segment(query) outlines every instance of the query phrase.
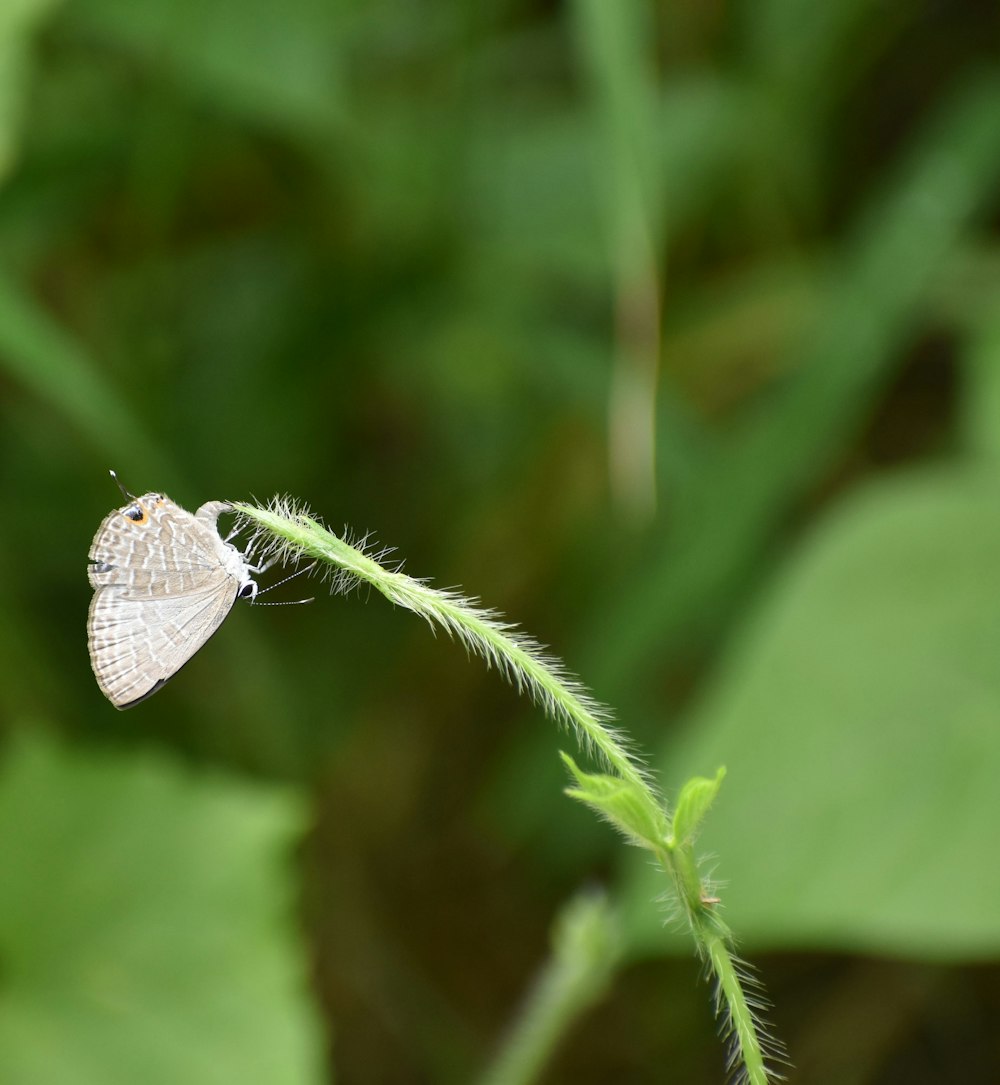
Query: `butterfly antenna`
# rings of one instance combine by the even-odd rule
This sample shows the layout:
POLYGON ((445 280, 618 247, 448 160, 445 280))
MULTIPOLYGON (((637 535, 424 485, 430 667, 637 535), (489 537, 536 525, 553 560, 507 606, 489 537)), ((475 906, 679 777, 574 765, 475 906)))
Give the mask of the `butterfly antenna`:
MULTIPOLYGON (((301 575, 311 572, 316 567, 317 561, 310 564, 293 572, 280 580, 258 591, 257 596, 261 595, 274 589, 301 575)), ((253 605, 296 605, 307 604, 315 601, 313 596, 309 598, 290 601, 271 601, 259 602, 256 598, 253 605)))
POLYGON ((122 494, 129 500, 135 500, 135 495, 131 493, 127 490, 119 479, 115 470, 109 468, 109 472, 122 494))

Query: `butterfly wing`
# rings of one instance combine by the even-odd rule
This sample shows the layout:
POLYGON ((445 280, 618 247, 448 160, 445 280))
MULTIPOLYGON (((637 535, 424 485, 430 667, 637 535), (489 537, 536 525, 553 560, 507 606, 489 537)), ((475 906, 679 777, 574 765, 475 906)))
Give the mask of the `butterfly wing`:
POLYGON ((216 531, 161 495, 149 494, 104 519, 91 547, 89 578, 95 590, 88 617, 88 640, 92 666, 100 688, 117 708, 127 708, 151 695, 173 676, 219 628, 235 602, 241 583, 225 562, 227 548, 216 531))
POLYGON ((164 591, 182 593, 198 589, 210 574, 226 561, 226 552, 230 550, 219 537, 215 524, 218 515, 229 507, 226 503, 212 502, 203 507, 199 516, 191 514, 163 495, 150 493, 138 498, 130 505, 107 516, 96 533, 89 552, 90 563, 89 578, 94 588, 115 582, 138 592, 151 585, 154 579, 164 591))
POLYGON ((221 583, 204 591, 183 596, 137 599, 115 587, 101 587, 95 593, 89 610, 88 635, 91 662, 99 687, 118 709, 129 707, 154 693, 186 663, 218 629, 230 611, 237 595, 237 583, 226 576, 221 583))

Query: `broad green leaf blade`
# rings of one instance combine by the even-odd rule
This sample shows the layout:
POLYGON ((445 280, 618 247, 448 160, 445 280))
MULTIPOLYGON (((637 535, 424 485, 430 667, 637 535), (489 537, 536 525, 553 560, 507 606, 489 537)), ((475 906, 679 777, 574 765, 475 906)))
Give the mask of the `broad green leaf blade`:
POLYGON ((307 996, 304 964, 293 934, 293 895, 289 884, 288 851, 303 824, 303 806, 291 792, 183 771, 159 756, 87 755, 61 749, 35 736, 21 738, 0 765, 0 1080, 25 1085, 177 1085, 221 1085, 241 1080, 304 1085, 322 1080, 319 1029, 307 996))
MULTIPOLYGON (((775 590, 699 711, 683 747, 672 750, 665 763, 674 779, 725 761, 727 783, 706 822, 699 849, 718 857, 715 873, 722 882, 726 915, 745 947, 826 947, 949 959, 987 957, 1000 952, 1000 865, 996 861, 1000 812, 1000 477, 953 469, 881 483, 833 515, 775 590)), ((629 891, 635 941, 648 948, 662 942, 662 930, 647 914, 658 889, 652 875, 636 866, 629 891)))

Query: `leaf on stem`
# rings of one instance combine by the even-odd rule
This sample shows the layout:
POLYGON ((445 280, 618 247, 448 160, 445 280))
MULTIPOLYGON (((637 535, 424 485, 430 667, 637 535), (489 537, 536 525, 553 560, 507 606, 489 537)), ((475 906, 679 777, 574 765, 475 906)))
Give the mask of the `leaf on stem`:
POLYGON ((638 846, 655 850, 663 849, 669 827, 664 811, 650 799, 650 793, 634 783, 619 776, 601 773, 592 774, 582 771, 568 754, 561 752, 561 757, 579 786, 566 788, 566 794, 586 804, 611 823, 632 843, 638 846))
POLYGON ((722 766, 718 770, 714 778, 693 777, 684 784, 679 795, 673 820, 673 830, 670 841, 671 847, 683 846, 692 844, 701 826, 702 821, 716 798, 727 770, 722 766))

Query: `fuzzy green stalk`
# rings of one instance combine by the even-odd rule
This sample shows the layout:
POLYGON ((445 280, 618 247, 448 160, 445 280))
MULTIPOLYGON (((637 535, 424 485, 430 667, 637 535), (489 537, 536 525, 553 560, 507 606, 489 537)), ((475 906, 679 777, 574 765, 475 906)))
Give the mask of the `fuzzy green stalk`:
POLYGON ((287 504, 266 509, 235 502, 232 507, 248 521, 270 533, 277 542, 274 555, 279 561, 317 559, 338 571, 335 586, 344 588, 359 580, 370 584, 391 602, 414 612, 434 627, 440 627, 505 674, 519 690, 526 691, 555 718, 576 727, 584 747, 597 752, 623 779, 648 792, 650 802, 657 803, 654 795, 620 735, 609 725, 609 713, 594 701, 577 681, 566 674, 559 661, 548 657, 539 645, 500 619, 497 614, 456 593, 429 587, 426 583, 390 569, 336 535, 306 513, 287 504))
POLYGON ((768 1058, 775 1062, 781 1058, 780 1051, 765 1049, 756 1017, 749 1004, 745 988, 753 979, 732 953, 729 939, 709 929, 702 936, 709 967, 718 984, 716 997, 720 1013, 725 1015, 731 1035, 731 1065, 737 1061, 742 1061, 745 1081, 752 1085, 765 1085, 773 1079, 767 1066, 768 1058))
MULTIPOLYGON (((732 953, 733 935, 718 913, 716 898, 707 899, 691 848, 681 845, 657 851, 661 865, 672 876, 680 902, 700 955, 715 978, 717 1011, 724 1022, 723 1031, 731 1046, 730 1065, 742 1063, 742 1080, 751 1085, 767 1085, 773 1079, 768 1063, 783 1062, 783 1053, 778 1045, 763 1033, 761 1023, 748 1002, 745 987, 757 988, 758 984, 746 965, 732 953)), ((759 1009, 762 998, 755 991, 755 1001, 759 1009)))
MULTIPOLYGON (((527 693, 553 718, 574 728, 584 748, 611 770, 611 775, 585 773, 566 754, 562 756, 577 784, 567 791, 613 824, 632 843, 652 851, 672 881, 680 909, 688 923, 699 954, 716 978, 718 1010, 724 1015, 732 1045, 730 1062, 750 1085, 765 1085, 773 1079, 767 1063, 782 1058, 778 1045, 760 1039, 759 1024, 743 989, 753 979, 731 954, 732 937, 716 911, 717 902, 700 879, 693 844, 696 832, 722 781, 722 769, 713 780, 695 778, 683 786, 672 821, 623 735, 610 724, 610 713, 541 646, 492 611, 454 591, 437 589, 382 564, 385 554, 373 556, 366 552, 364 539, 356 546, 332 533, 302 507, 287 499, 275 499, 268 508, 237 502, 231 505, 252 533, 245 552, 260 562, 317 561, 331 577, 333 589, 348 590, 363 582, 372 586, 391 602, 415 612, 433 628, 441 628, 502 673, 518 689, 527 693)), ((573 973, 556 965, 537 993, 535 1007, 545 1007, 545 1034, 521 1031, 522 1055, 550 1049, 555 1031, 565 1026, 568 1011, 581 1000, 567 980, 573 973)), ((502 1080, 527 1081, 527 1077, 506 1073, 502 1080)), ((520 1063, 523 1069, 537 1061, 531 1056, 520 1063)), ((513 1062, 500 1064, 512 1071, 513 1062)))

